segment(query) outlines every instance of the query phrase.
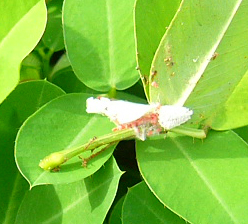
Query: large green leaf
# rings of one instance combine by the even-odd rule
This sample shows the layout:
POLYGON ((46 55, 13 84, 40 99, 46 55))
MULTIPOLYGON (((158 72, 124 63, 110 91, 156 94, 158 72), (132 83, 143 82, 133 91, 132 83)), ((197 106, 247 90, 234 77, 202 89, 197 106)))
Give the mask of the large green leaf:
POLYGON ((133 85, 139 78, 138 72, 135 69, 136 64, 135 53, 134 31, 133 18, 133 10, 134 0, 121 1, 105 0, 91 1, 93 0, 65 0, 63 10, 64 30, 65 42, 68 53, 68 57, 77 76, 84 84, 93 89, 100 91, 107 91, 113 88, 121 90, 125 89, 133 85))
MULTIPOLYGON (((68 183, 83 179, 84 178, 91 175, 99 169, 109 158, 113 152, 114 146, 105 151, 89 162, 86 168, 81 167, 82 161, 77 157, 73 158, 62 165, 60 172, 50 172, 42 170, 39 166, 40 160, 51 153, 54 152, 76 147, 88 142, 89 140, 104 134, 110 133, 112 129, 115 125, 109 121, 109 119, 100 115, 86 114, 86 99, 91 95, 83 94, 69 94, 51 101, 26 120, 20 129, 16 141, 16 160, 18 167, 23 175, 29 182, 31 186, 50 183, 55 184, 68 183)), ((88 151, 81 156, 88 157, 92 153, 88 151)))
POLYGON ((185 221, 174 214, 168 209, 164 207, 162 203, 158 201, 158 200, 152 193, 145 183, 141 182, 133 187, 129 189, 129 190, 125 198, 124 205, 123 203, 122 222, 124 224, 134 224, 138 223, 147 224, 185 224, 185 221))
POLYGON ((45 28, 46 22, 46 8, 44 0, 31 0, 27 1, 19 0, 13 0, 9 1, 0 1, 0 13, 1 17, 0 22, 1 23, 0 30, 0 103, 4 100, 9 93, 14 89, 17 84, 19 80, 19 73, 18 69, 21 62, 25 57, 34 47, 38 42, 45 28))
POLYGON ((15 224, 22 224, 20 223, 26 224, 28 219, 28 223, 33 223, 37 224, 42 223, 51 223, 58 224, 56 223, 67 224, 71 223, 98 224, 102 224, 105 217, 114 199, 117 189, 119 180, 122 173, 118 168, 115 161, 112 157, 99 171, 90 177, 70 184, 58 185, 37 186, 27 193, 19 210, 17 216, 15 224))
POLYGON ((238 127, 245 126, 243 125, 248 125, 248 118, 247 114, 248 108, 248 71, 247 71, 240 82, 239 83, 235 88, 232 93, 227 100, 224 105, 218 112, 216 116, 213 121, 212 126, 213 129, 220 130, 232 129, 238 127))
MULTIPOLYGON (((152 76, 150 81, 155 81, 157 85, 150 85, 150 93, 151 101, 159 101, 163 104, 173 104, 186 105, 194 110, 193 122, 197 125, 201 122, 210 126, 219 109, 227 105, 226 103, 239 86, 244 86, 243 79, 248 67, 248 59, 247 55, 248 49, 247 41, 248 31, 246 28, 248 22, 247 5, 247 0, 216 1, 212 0, 195 1, 185 0, 182 4, 171 24, 164 36, 156 53, 152 66, 151 73, 155 71, 156 75, 152 76)), ((239 111, 243 113, 247 111, 245 107, 239 107, 239 111)), ((229 124, 224 127, 232 128, 232 119, 229 124)), ((247 124, 247 120, 243 119, 242 124, 247 124)), ((238 101, 242 104, 245 99, 238 101)), ((220 128, 220 123, 217 128, 220 128)))
POLYGON ((137 54, 138 68, 140 72, 145 89, 147 97, 149 97, 149 87, 148 82, 152 60, 160 42, 166 30, 175 14, 181 0, 173 0, 175 1, 167 0, 136 0, 135 11, 135 22, 136 40, 137 54))
POLYGON ((63 91, 55 86, 45 81, 36 81, 32 82, 28 82, 20 84, 16 88, 5 100, 0 106, 0 171, 1 175, 0 182, 0 190, 1 194, 0 207, 0 223, 14 223, 17 211, 25 193, 27 192, 29 188, 28 184, 19 172, 14 161, 14 143, 17 132, 24 120, 44 104, 53 99, 63 94, 63 91))
POLYGON ((238 223, 248 223, 248 217, 247 211, 248 203, 248 172, 247 168, 248 164, 248 146, 238 135, 231 131, 221 133, 212 131, 204 142, 187 137, 172 134, 164 140, 156 140, 143 142, 137 141, 137 157, 140 170, 147 184, 157 197, 170 209, 192 223, 198 224, 221 223, 229 224, 238 223))

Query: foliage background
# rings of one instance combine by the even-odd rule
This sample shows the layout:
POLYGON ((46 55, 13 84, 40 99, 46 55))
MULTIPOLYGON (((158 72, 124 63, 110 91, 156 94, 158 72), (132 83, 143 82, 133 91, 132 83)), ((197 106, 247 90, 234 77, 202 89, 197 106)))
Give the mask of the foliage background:
MULTIPOLYGON (((247 223, 248 180, 247 115, 247 74, 248 62, 247 27, 248 21, 247 0, 216 1, 212 0, 191 1, 137 0, 120 1, 60 0, 45 1, 41 0, 0 1, 1 26, 0 31, 0 159, 1 182, 0 223, 7 223, 155 223, 247 223), (184 126, 201 129, 211 129, 205 141, 169 132, 165 140, 161 136, 143 141, 125 141, 113 146, 89 162, 87 168, 82 168, 80 160, 75 157, 62 166, 60 172, 44 172, 38 165, 40 160, 49 153, 78 146, 87 142, 93 137, 111 133, 114 126, 108 119, 99 115, 92 115, 85 112, 85 102, 88 97, 106 94, 111 97, 137 102, 151 102, 158 101, 162 104, 173 104, 184 105, 194 110, 193 118, 184 126)), ((86 152, 83 157, 90 156, 91 152, 86 152)))

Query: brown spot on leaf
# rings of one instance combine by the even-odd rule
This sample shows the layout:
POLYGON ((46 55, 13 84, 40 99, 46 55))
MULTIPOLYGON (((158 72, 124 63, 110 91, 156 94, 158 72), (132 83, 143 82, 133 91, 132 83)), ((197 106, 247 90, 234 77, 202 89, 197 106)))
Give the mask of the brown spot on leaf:
POLYGON ((220 54, 216 52, 212 55, 211 60, 215 60, 219 55, 220 54))

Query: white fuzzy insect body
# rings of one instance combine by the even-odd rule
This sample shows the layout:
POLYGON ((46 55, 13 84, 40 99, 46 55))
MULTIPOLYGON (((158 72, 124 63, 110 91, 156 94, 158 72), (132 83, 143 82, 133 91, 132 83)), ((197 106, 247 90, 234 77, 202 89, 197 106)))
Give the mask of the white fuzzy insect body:
POLYGON ((159 104, 148 105, 135 103, 121 100, 111 100, 108 98, 103 97, 95 98, 91 97, 87 99, 86 104, 87 105, 86 112, 89 113, 95 113, 104 115, 110 118, 110 120, 116 123, 117 124, 123 124, 131 122, 136 120, 140 118, 151 111, 151 110, 156 109, 159 104))
POLYGON ((167 130, 169 130, 175 127, 179 126, 184 123, 188 121, 193 113, 193 111, 188 108, 174 105, 163 105, 165 106, 161 106, 159 110, 159 122, 161 126, 167 130))
POLYGON ((172 105, 166 105, 162 106, 158 103, 148 104, 144 104, 134 103, 126 101, 120 100, 111 100, 107 98, 103 97, 95 98, 91 97, 86 100, 87 107, 86 112, 89 113, 94 113, 101 114, 110 118, 110 120, 117 124, 117 129, 130 128, 134 128, 137 133, 137 137, 143 140, 145 139, 146 135, 153 135, 152 131, 155 133, 163 131, 161 129, 162 126, 165 130, 169 130, 180 125, 184 123, 190 119, 193 111, 185 107, 176 106, 172 105))

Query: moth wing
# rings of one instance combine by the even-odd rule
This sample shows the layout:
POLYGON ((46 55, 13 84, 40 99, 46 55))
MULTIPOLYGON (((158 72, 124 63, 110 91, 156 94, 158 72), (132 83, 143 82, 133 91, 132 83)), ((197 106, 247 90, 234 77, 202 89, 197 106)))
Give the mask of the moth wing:
POLYGON ((107 98, 103 97, 99 98, 100 99, 96 98, 90 97, 92 98, 88 98, 86 102, 87 106, 86 112, 89 113, 96 113, 104 115, 110 118, 110 120, 118 124, 123 124, 131 122, 138 119, 153 109, 156 106, 145 104, 141 104, 120 100, 111 100, 107 98))
POLYGON ((104 97, 98 98, 91 97, 86 100, 86 111, 87 113, 91 113, 104 114, 106 109, 106 107, 108 107, 111 101, 110 99, 104 97))
POLYGON ((188 108, 179 106, 167 105, 163 106, 162 105, 159 111, 159 122, 161 126, 167 130, 169 130, 180 125, 184 123, 190 119, 192 114, 193 114, 193 111, 188 108))
POLYGON ((105 115, 109 117, 111 121, 112 121, 119 124, 123 124, 131 122, 136 120, 140 118, 150 111, 153 108, 149 105, 134 103, 120 100, 116 101, 118 100, 114 101, 112 101, 106 109, 105 115))

